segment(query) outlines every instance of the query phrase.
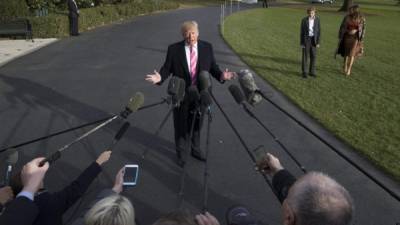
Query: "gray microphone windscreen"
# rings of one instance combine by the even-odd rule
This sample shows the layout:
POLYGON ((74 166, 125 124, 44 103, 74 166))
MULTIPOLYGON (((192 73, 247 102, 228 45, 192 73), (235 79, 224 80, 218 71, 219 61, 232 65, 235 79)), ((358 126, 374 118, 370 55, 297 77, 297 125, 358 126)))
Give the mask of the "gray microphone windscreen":
POLYGON ((181 78, 174 76, 172 76, 169 82, 167 90, 167 93, 172 96, 176 96, 178 94, 180 82, 181 78))
POLYGON ((183 100, 185 96, 186 89, 186 85, 185 80, 180 78, 178 84, 178 91, 176 97, 177 101, 183 101, 183 100))
POLYGON ((128 104, 127 107, 131 112, 135 112, 143 105, 144 101, 144 97, 143 93, 139 92, 136 92, 134 96, 130 99, 128 104))
POLYGON ((246 97, 247 102, 254 106, 260 102, 261 102, 262 98, 257 92, 259 89, 256 84, 253 76, 246 68, 245 70, 241 70, 238 74, 239 78, 239 82, 242 89, 246 97))
POLYGON ((228 87, 230 88, 228 88, 231 94, 234 98, 237 103, 242 105, 245 100, 244 101, 244 97, 240 89, 237 85, 233 85, 233 84, 228 87))
POLYGON ((17 150, 16 149, 12 149, 8 155, 6 159, 6 163, 9 165, 15 165, 17 163, 19 155, 17 150))
POLYGON ((200 102, 203 107, 207 107, 211 105, 212 103, 212 99, 209 93, 207 92, 209 91, 204 90, 200 92, 200 102))
POLYGON ((204 90, 208 90, 211 86, 211 81, 209 72, 205 71, 201 71, 198 76, 199 88, 200 92, 204 90))
POLYGON ((188 93, 187 93, 189 98, 189 102, 191 103, 198 104, 198 103, 200 96, 198 90, 196 86, 190 86, 188 89, 188 93))

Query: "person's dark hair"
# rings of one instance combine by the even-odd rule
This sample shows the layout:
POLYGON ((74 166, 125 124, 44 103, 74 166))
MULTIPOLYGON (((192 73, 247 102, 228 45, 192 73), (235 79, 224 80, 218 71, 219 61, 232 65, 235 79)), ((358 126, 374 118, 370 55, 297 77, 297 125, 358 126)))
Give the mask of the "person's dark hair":
POLYGON ((298 180, 291 188, 287 200, 287 202, 294 212, 297 224, 302 225, 349 225, 352 219, 353 209, 353 201, 346 189, 331 178, 321 173, 311 172, 298 180))
POLYGON ((186 210, 181 210, 179 211, 175 211, 163 216, 156 221, 153 225, 197 225, 195 218, 193 214, 186 210))
POLYGON ((316 12, 316 8, 313 6, 308 8, 307 9, 307 13, 309 13, 313 11, 316 12))

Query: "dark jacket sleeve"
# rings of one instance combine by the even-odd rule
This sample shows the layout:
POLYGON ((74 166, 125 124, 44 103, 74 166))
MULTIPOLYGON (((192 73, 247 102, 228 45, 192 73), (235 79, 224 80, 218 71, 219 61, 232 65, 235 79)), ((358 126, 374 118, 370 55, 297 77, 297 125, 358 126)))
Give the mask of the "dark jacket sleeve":
POLYGON ((210 71, 209 71, 212 76, 221 83, 225 83, 223 82, 225 81, 221 80, 221 76, 222 72, 219 67, 216 61, 214 54, 212 45, 211 44, 209 45, 210 51, 210 56, 211 64, 210 71))
POLYGON ((302 19, 300 27, 300 45, 305 45, 305 38, 304 40, 305 32, 305 19, 302 19))
POLYGON ((52 194, 52 200, 56 202, 52 206, 58 207, 60 211, 64 212, 78 200, 87 190, 90 185, 97 176, 101 171, 101 167, 95 162, 94 162, 82 172, 79 177, 66 187, 60 191, 56 192, 52 194))
POLYGON ((161 80, 158 84, 160 85, 169 77, 172 72, 173 55, 175 53, 171 52, 173 51, 173 48, 171 44, 168 48, 167 53, 167 55, 164 63, 160 70, 161 80))
POLYGON ((321 30, 320 19, 317 17, 316 16, 317 27, 316 31, 317 33, 315 41, 315 44, 318 45, 320 44, 321 34, 321 30))
POLYGON ((276 194, 278 195, 278 198, 281 203, 284 201, 288 194, 288 192, 291 186, 295 183, 296 179, 293 175, 286 170, 284 170, 286 169, 278 171, 273 177, 272 182, 272 184, 276 194))
POLYGON ((339 29, 338 38, 341 39, 342 39, 346 31, 346 24, 347 16, 345 16, 342 21, 339 29))
POLYGON ((7 205, 6 209, 0 217, 0 225, 32 225, 39 212, 38 208, 37 207, 34 202, 27 198, 20 196, 22 197, 18 197, 7 205))

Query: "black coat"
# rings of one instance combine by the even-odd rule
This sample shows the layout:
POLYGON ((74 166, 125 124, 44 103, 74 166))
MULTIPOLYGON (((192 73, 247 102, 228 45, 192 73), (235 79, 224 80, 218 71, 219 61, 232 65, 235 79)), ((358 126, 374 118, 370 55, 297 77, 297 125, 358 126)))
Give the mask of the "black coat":
POLYGON ((22 197, 18 197, 9 203, 6 208, 2 215, 0 217, 0 225, 32 225, 39 212, 39 210, 35 203, 29 199, 25 197, 21 196, 22 197))
POLYGON ((67 0, 67 4, 69 12, 70 17, 71 16, 76 16, 76 18, 79 14, 79 12, 77 6, 73 1, 74 0, 67 0))
POLYGON ((278 198, 281 203, 284 201, 288 194, 288 192, 291 186, 296 182, 296 178, 286 170, 280 170, 280 171, 276 173, 273 177, 272 182, 273 187, 275 192, 278 196, 278 198))
POLYGON ((40 194, 35 197, 34 201, 37 206, 39 210, 39 214, 33 224, 38 225, 62 225, 62 219, 63 213, 67 211, 78 199, 82 197, 92 182, 97 176, 101 171, 101 167, 95 162, 94 162, 81 173, 79 177, 66 187, 60 191, 52 193, 46 192, 40 194))
MULTIPOLYGON (((305 45, 305 40, 308 36, 309 26, 309 17, 304 17, 301 22, 300 39, 300 45, 305 45)), ((315 16, 313 29, 314 33, 312 44, 315 46, 320 44, 321 29, 320 25, 320 21, 318 17, 316 16, 315 16)))
MULTIPOLYGON (((186 83, 186 87, 191 86, 191 78, 186 58, 185 47, 185 42, 181 41, 173 44, 168 47, 166 59, 164 64, 160 70, 161 80, 160 84, 166 80, 170 75, 176 76, 184 79, 186 83)), ((206 71, 210 73, 214 78, 221 82, 220 77, 222 73, 217 64, 214 55, 212 45, 209 43, 204 41, 198 40, 198 55, 197 74, 201 71, 206 71)))

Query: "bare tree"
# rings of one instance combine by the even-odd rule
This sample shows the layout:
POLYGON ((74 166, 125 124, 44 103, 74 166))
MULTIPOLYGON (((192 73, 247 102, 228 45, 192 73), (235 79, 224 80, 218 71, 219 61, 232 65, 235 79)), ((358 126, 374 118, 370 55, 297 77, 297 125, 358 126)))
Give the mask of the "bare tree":
POLYGON ((353 6, 353 0, 344 0, 343 3, 342 7, 338 10, 341 11, 348 11, 348 9, 352 4, 353 6))

